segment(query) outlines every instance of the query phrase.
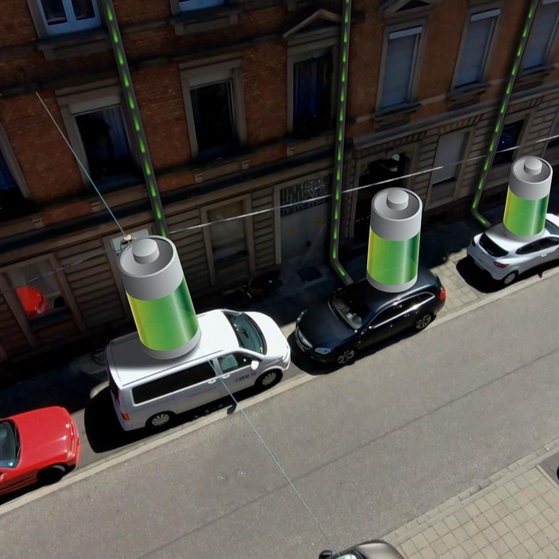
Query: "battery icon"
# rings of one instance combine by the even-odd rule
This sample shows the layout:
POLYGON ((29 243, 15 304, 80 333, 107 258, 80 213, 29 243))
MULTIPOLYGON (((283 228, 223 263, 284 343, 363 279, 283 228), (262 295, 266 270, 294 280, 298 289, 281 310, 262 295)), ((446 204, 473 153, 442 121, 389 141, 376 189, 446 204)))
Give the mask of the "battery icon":
POLYGON ((196 315, 175 245, 168 239, 158 236, 151 236, 130 242, 120 255, 119 268, 139 337, 147 354, 158 359, 172 359, 187 353, 197 345, 201 334, 196 315))
POLYGON ((543 159, 533 156, 526 156, 515 161, 512 165, 504 213, 503 222, 507 236, 519 241, 529 241, 537 239, 544 231, 553 171, 551 165, 543 159))
POLYGON ((406 290, 414 285, 417 279, 422 209, 421 199, 410 190, 399 188, 390 188, 377 193, 372 200, 371 209, 369 239, 367 261, 367 279, 372 286, 380 290, 388 292, 398 292, 406 290))

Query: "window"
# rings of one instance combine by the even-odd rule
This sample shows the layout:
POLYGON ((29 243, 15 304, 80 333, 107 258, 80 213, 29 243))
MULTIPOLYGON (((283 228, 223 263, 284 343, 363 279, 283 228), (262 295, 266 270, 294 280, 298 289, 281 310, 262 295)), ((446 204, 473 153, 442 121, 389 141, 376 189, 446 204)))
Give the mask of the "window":
POLYGON ((549 56, 556 34, 558 18, 559 18, 559 0, 542 0, 533 23, 522 62, 522 69, 528 69, 540 66, 545 66, 548 62, 549 56))
POLYGON ((267 350, 265 338, 254 320, 244 313, 228 311, 224 313, 232 327, 237 337, 238 342, 241 348, 247 349, 261 354, 265 354, 267 350))
POLYGON ((218 6, 224 4, 224 0, 181 0, 178 2, 180 11, 187 11, 198 10, 218 6))
POLYGON ((381 108, 386 108, 397 105, 410 102, 412 98, 414 82, 417 66, 419 47, 422 31, 422 26, 390 32, 387 37, 381 98, 381 108))
POLYGON ((231 354, 219 357, 218 360, 221 369, 223 373, 231 372, 245 366, 249 365, 252 361, 250 357, 244 354, 240 353, 231 354))
POLYGON ((558 146, 559 146, 559 116, 558 116, 555 121, 553 128, 549 137, 551 137, 550 138, 547 143, 546 149, 551 148, 558 146))
POLYGON ((239 143, 235 132, 233 98, 233 85, 231 80, 220 82, 191 89, 190 93, 195 125, 195 130, 199 156, 215 156, 227 154, 235 149, 239 143))
POLYGON ((38 0, 39 10, 45 30, 47 35, 57 35, 71 33, 99 27, 101 23, 100 15, 96 0, 38 0))
POLYGON ((67 305, 58 282, 56 273, 52 264, 49 260, 40 260, 9 270, 6 274, 10 287, 14 289, 17 298, 25 314, 31 325, 36 324, 39 318, 51 314, 59 314, 61 310, 66 309, 67 305))
POLYGON ((466 140, 466 133, 463 131, 457 131, 440 137, 434 164, 434 167, 443 167, 440 169, 436 169, 432 174, 432 185, 436 186, 447 182, 456 180, 460 169, 462 157, 466 140))
POLYGON ((115 106, 74 116, 84 148, 90 174, 94 181, 103 180, 119 175, 135 173, 137 169, 133 159, 121 107, 115 106))
POLYGON ((459 87, 483 81, 486 69, 487 62, 498 17, 500 13, 499 9, 485 11, 474 13, 471 15, 462 45, 461 53, 455 81, 455 87, 459 87))
POLYGON ((193 158, 212 160, 234 153, 244 141, 245 137, 241 68, 241 56, 228 56, 202 61, 198 60, 191 64, 181 66, 181 74, 188 129, 192 154, 193 158))
POLYGON ((529 254, 537 252, 551 248, 555 248, 559 242, 559 240, 555 238, 543 238, 530 243, 516 250, 516 254, 521 255, 529 254))
POLYGON ((523 124, 523 121, 518 121, 504 125, 501 135, 493 163, 495 165, 512 162, 515 154, 523 124))
POLYGON ((306 137, 314 135, 328 129, 331 123, 332 105, 332 61, 331 52, 293 63, 293 132, 299 136, 306 137))
POLYGON ((160 378, 135 387, 132 390, 134 402, 138 404, 172 393, 215 377, 214 371, 211 365, 207 362, 203 362, 189 368, 160 378))

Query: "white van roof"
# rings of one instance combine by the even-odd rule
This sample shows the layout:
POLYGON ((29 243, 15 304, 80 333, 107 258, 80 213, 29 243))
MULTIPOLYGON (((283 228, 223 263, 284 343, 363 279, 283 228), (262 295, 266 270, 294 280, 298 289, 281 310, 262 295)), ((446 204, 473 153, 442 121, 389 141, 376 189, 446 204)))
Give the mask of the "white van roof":
POLYGON ((201 333, 200 339, 196 347, 186 354, 174 359, 159 360, 151 357, 144 351, 137 332, 133 332, 110 341, 106 349, 106 355, 109 372, 118 387, 122 387, 171 370, 177 368, 186 363, 204 359, 213 354, 217 354, 226 348, 233 350, 240 346, 234 331, 222 310, 212 310, 197 316, 201 333))

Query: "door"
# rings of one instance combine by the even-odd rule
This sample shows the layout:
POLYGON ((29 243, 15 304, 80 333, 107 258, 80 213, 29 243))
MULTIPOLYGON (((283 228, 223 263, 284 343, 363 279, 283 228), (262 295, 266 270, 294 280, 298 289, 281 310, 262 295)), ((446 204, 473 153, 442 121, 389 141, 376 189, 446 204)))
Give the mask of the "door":
POLYGON ((254 385, 256 378, 260 371, 251 367, 251 363, 258 360, 252 356, 243 352, 233 352, 217 358, 218 365, 221 371, 219 383, 223 386, 224 395, 233 394, 243 389, 254 385))

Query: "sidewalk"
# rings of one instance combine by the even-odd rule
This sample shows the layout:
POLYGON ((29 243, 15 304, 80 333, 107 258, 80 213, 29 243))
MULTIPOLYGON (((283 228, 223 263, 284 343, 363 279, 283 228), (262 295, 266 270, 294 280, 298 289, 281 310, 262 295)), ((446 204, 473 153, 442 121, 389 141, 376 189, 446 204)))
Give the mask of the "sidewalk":
POLYGON ((386 540, 398 547, 407 559, 559 559, 559 438, 553 442, 495 475, 385 536, 386 540))

